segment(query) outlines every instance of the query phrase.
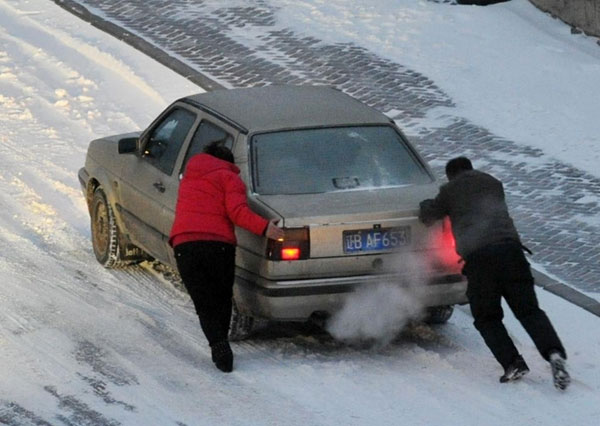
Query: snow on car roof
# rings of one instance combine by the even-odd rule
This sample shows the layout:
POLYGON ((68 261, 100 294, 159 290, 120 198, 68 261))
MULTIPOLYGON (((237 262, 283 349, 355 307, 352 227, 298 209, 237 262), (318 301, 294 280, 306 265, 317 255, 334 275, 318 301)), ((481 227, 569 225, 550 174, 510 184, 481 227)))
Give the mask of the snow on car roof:
POLYGON ((392 121, 382 113, 344 93, 331 87, 323 86, 270 85, 261 87, 218 90, 185 97, 183 101, 214 111, 236 124, 240 128, 249 132, 270 131, 294 128, 349 125, 354 124, 380 124, 392 121))

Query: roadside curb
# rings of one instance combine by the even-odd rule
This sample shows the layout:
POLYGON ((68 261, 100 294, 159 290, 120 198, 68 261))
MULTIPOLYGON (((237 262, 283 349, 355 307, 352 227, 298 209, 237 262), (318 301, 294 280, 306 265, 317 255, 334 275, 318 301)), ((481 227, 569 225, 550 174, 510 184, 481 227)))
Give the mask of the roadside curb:
POLYGON ((534 277, 536 285, 551 293, 560 297, 578 306, 599 317, 600 317, 600 302, 564 284, 558 282, 544 273, 532 268, 532 273, 534 277))
MULTIPOLYGON (((52 0, 62 8, 106 33, 126 43, 179 74, 207 91, 218 89, 225 89, 226 87, 176 58, 168 54, 160 48, 131 32, 90 12, 88 9, 72 0, 52 0)), ((532 268, 532 273, 535 279, 536 285, 582 308, 595 315, 600 317, 600 302, 564 284, 558 282, 544 273, 532 268)))

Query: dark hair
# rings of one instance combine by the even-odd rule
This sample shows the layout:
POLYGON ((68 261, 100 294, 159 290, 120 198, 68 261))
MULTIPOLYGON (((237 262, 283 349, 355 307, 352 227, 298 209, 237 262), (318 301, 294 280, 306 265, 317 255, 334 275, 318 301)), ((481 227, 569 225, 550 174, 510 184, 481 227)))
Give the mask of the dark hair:
POLYGON ((232 163, 234 163, 234 157, 232 151, 224 145, 224 140, 217 140, 204 147, 203 152, 210 155, 225 161, 232 163))
POLYGON ((454 178, 459 174, 464 171, 473 170, 473 167, 471 162, 468 158, 464 157, 456 157, 458 158, 451 159, 446 165, 445 171, 448 178, 450 180, 454 178))

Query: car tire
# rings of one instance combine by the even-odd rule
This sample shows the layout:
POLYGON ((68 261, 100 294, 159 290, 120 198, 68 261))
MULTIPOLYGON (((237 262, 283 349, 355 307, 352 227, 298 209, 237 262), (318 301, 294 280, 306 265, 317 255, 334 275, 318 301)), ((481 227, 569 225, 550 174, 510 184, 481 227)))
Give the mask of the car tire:
POLYGON ((96 258, 101 265, 107 268, 118 268, 128 264, 122 260, 120 251, 119 236, 119 231, 117 226, 112 208, 108 202, 104 191, 99 187, 94 192, 90 210, 92 242, 93 250, 96 258))
POLYGON ((230 323, 229 334, 229 341, 239 341, 244 340, 251 335, 255 328, 255 319, 248 315, 241 313, 238 308, 234 299, 232 303, 232 314, 230 323))
POLYGON ((443 306, 439 306, 427 308, 426 316, 424 321, 429 324, 445 324, 449 320, 453 313, 454 307, 450 305, 443 306))

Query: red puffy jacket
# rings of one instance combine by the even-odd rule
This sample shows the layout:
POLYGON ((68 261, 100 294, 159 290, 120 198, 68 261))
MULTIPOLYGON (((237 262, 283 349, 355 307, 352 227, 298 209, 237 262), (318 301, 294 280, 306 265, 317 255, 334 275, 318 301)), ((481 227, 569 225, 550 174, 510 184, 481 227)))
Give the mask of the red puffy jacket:
POLYGON ((268 221, 250 210, 247 204, 246 187, 239 175, 239 168, 233 164, 207 154, 199 154, 192 157, 188 163, 183 177, 180 184, 174 222, 170 236, 169 243, 173 246, 189 241, 206 240, 215 240, 233 244, 237 243, 234 231, 234 225, 242 227, 258 235, 263 234, 267 227, 268 221))

